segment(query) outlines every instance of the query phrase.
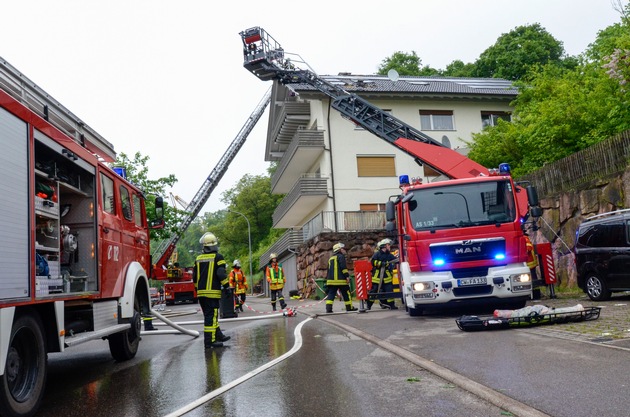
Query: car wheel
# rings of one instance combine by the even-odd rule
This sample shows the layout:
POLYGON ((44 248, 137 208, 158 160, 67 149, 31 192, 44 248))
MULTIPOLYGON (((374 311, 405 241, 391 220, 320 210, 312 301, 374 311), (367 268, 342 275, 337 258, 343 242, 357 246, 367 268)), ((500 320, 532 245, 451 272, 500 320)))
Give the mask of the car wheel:
POLYGON ((585 283, 586 292, 590 299, 594 301, 600 301, 609 300, 611 296, 611 291, 607 287, 605 283, 597 274, 593 273, 589 273, 586 278, 585 283))

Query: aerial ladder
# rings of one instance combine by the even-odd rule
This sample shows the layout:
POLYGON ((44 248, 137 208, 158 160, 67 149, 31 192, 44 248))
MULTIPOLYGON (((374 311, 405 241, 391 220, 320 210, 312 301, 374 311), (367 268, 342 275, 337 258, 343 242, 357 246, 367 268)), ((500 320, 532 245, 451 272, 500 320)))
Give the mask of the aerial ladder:
POLYGON ((247 138, 263 114, 271 100, 271 87, 259 102, 219 161, 185 209, 185 215, 170 237, 162 241, 156 248, 152 254, 153 263, 152 278, 159 280, 168 280, 165 284, 165 301, 169 304, 179 301, 196 301, 196 292, 192 280, 192 275, 175 265, 169 265, 169 261, 176 248, 176 244, 187 229, 200 212, 221 179, 244 144, 247 138))
POLYGON ((263 81, 276 80, 283 85, 294 84, 308 84, 331 98, 331 106, 344 117, 414 157, 419 164, 425 164, 451 179, 474 177, 481 175, 488 175, 488 169, 440 143, 417 129, 407 124, 355 94, 349 92, 340 86, 329 82, 315 73, 302 59, 299 55, 286 53, 281 45, 263 29, 259 27, 253 27, 240 33, 243 43, 244 67, 263 81))
MULTIPOLYGON (((485 297, 489 293, 513 303, 522 304, 532 289, 530 272, 525 263, 526 255, 524 224, 530 214, 535 220, 542 214, 534 186, 527 186, 527 194, 510 176, 508 163, 491 170, 453 150, 358 96, 316 74, 299 55, 286 53, 280 44, 261 27, 253 27, 240 32, 243 46, 244 67, 263 81, 276 81, 283 85, 300 85, 313 88, 330 98, 330 106, 347 119, 413 157, 418 164, 428 166, 443 175, 440 184, 423 184, 405 175, 399 177, 402 193, 387 204, 387 230, 405 238, 399 240, 401 251, 399 268, 403 297, 411 315, 419 314, 425 306, 485 297), (490 199, 477 206, 479 221, 472 222, 467 197, 460 192, 454 192, 454 185, 471 192, 470 198, 480 200, 476 186, 507 191, 506 201, 516 201, 516 210, 501 204, 500 209, 504 211, 501 222, 490 216, 490 199), (455 214, 456 221, 437 223, 437 219, 445 219, 444 213, 427 210, 427 217, 413 223, 409 202, 413 200, 413 207, 439 207, 435 202, 446 195, 463 197, 465 211, 455 214), (480 278, 466 276, 476 267, 481 266, 492 272, 480 278), (498 275, 510 272, 510 279, 523 280, 512 286, 505 286, 498 275), (440 298, 432 292, 440 287, 440 298), (466 279, 456 279, 454 274, 460 275, 466 279), (476 255, 466 258, 471 251, 476 255)), ((499 191, 488 191, 487 195, 498 196, 499 191)), ((420 210, 412 214, 418 217, 420 210)))

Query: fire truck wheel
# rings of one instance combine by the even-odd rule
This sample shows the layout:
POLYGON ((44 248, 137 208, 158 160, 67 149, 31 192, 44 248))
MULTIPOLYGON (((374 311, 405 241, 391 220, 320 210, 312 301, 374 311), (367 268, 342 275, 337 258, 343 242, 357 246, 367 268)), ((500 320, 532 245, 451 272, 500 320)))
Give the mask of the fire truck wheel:
POLYGON ((43 396, 47 370, 47 356, 44 348, 45 344, 41 321, 36 314, 20 314, 14 321, 10 339, 4 375, 0 377, 0 415, 14 417, 31 416, 39 406, 43 396))
POLYGON ((125 361, 133 358, 137 353, 141 337, 140 336, 142 326, 140 300, 136 294, 134 305, 134 314, 131 321, 131 328, 122 332, 117 333, 110 335, 108 339, 109 343, 110 352, 113 358, 117 361, 125 361))
POLYGON ((416 317, 424 315, 423 314, 423 309, 417 308, 408 307, 408 311, 410 316, 412 317, 416 317))

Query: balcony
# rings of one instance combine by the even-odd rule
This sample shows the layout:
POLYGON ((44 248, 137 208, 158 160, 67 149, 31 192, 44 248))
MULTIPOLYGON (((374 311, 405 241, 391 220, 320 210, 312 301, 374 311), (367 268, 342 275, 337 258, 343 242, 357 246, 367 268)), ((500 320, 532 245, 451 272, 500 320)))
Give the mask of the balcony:
POLYGON ((308 221, 302 228, 302 237, 305 242, 323 232, 355 232, 371 230, 384 230, 386 223, 385 211, 339 211, 335 212, 329 211, 320 212, 320 213, 308 221))
POLYGON ((298 129, 303 129, 310 123, 310 107, 309 103, 303 102, 288 101, 276 102, 272 101, 272 106, 270 109, 270 124, 267 137, 266 160, 275 161, 280 160, 283 154, 292 141, 298 129))
POLYGON ((312 212, 314 208, 318 206, 328 198, 327 178, 321 177, 317 174, 302 174, 291 190, 277 207, 273 214, 273 228, 291 228, 297 225, 301 225, 308 214, 312 212))
POLYGON ((324 151, 325 147, 324 142, 324 132, 319 130, 310 130, 300 128, 296 132, 282 159, 279 163, 276 171, 271 179, 271 185, 272 193, 277 194, 287 194, 295 183, 295 179, 299 177, 304 172, 305 168, 313 165, 324 151))
POLYGON ((305 243, 310 239, 322 233, 331 232, 358 232, 376 230, 383 230, 386 222, 385 212, 361 211, 339 212, 323 211, 312 218, 300 229, 288 229, 260 258, 259 268, 263 268, 268 262, 271 253, 276 253, 281 259, 288 252, 294 250, 300 245, 305 243))

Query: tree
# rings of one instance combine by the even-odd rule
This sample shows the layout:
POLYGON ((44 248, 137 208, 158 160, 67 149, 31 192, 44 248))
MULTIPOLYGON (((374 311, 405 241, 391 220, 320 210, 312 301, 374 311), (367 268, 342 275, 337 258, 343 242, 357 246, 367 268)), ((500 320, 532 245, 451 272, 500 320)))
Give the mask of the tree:
POLYGON ((476 65, 472 63, 465 63, 460 60, 455 60, 447 65, 446 69, 442 73, 442 75, 452 77, 474 77, 476 73, 476 65))
MULTIPOLYGON (((146 198, 146 210, 149 217, 155 212, 155 197, 159 196, 164 197, 166 187, 171 187, 177 182, 177 178, 172 174, 156 179, 150 179, 147 164, 150 156, 142 156, 141 152, 136 152, 132 160, 124 153, 122 152, 117 155, 116 161, 111 166, 124 167, 126 171, 127 179, 142 190, 146 198)), ((159 230, 151 230, 151 241, 167 238, 172 232, 181 218, 182 212, 175 208, 172 210, 165 210, 164 215, 167 228, 159 230)))
POLYGON ((518 80, 524 77, 531 68, 536 65, 544 65, 550 63, 561 64, 564 53, 563 43, 556 39, 537 23, 532 25, 520 26, 507 33, 500 36, 495 44, 484 51, 475 63, 476 71, 476 76, 502 78, 512 80, 518 80))
POLYGON ((397 71, 400 75, 413 76, 425 76, 438 75, 439 71, 428 66, 422 67, 422 62, 414 50, 410 54, 399 51, 393 53, 390 57, 384 59, 381 63, 376 74, 387 75, 390 70, 393 69, 397 71))
POLYGON ((485 166, 496 166, 501 162, 510 162, 515 176, 519 176, 590 146, 615 134, 630 128, 630 101, 622 79, 628 79, 627 66, 623 65, 623 58, 613 55, 615 50, 630 49, 629 28, 627 23, 621 23, 622 28, 614 27, 600 32, 597 39, 578 61, 577 67, 571 69, 551 63, 541 66, 533 66, 525 82, 519 82, 520 94, 514 102, 513 122, 509 123, 504 122, 473 136, 469 157, 485 166), (610 73, 610 64, 615 62, 620 71, 610 73))

